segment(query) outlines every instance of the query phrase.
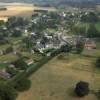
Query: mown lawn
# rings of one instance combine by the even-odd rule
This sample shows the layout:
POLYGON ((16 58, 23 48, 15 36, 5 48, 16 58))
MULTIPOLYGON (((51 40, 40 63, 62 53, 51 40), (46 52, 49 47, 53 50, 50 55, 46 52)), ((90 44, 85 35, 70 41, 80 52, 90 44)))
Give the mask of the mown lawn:
MULTIPOLYGON (((60 57, 58 56, 54 58, 46 64, 40 69, 30 77, 30 79, 32 82, 32 86, 29 91, 24 92, 19 94, 17 100, 98 100, 96 96, 95 95, 90 93, 89 95, 83 98, 79 98, 74 95, 73 91, 76 83, 80 81, 87 81, 90 85, 90 89, 92 90, 96 90, 100 89, 100 69, 96 68, 95 66, 95 62, 98 56, 100 56, 100 41, 96 42, 97 46, 97 49, 93 50, 84 50, 84 51, 81 55, 75 54, 69 53, 71 54, 62 53, 63 56, 60 57)), ((37 58, 37 55, 36 56, 37 58)))
POLYGON ((10 62, 15 61, 18 57, 15 55, 11 53, 8 54, 0 56, 0 62, 10 62))
POLYGON ((95 72, 95 68, 93 64, 95 60, 95 57, 88 57, 83 55, 71 54, 65 54, 64 52, 63 57, 59 58, 59 56, 54 58, 46 64, 39 70, 30 77, 30 79, 32 82, 32 86, 30 90, 19 94, 17 100, 97 100, 97 99, 94 94, 91 94, 91 93, 87 96, 83 98, 79 98, 74 95, 73 91, 76 83, 82 80, 82 81, 86 81, 90 84, 90 88, 94 90, 100 89, 100 80, 99 73, 95 72))

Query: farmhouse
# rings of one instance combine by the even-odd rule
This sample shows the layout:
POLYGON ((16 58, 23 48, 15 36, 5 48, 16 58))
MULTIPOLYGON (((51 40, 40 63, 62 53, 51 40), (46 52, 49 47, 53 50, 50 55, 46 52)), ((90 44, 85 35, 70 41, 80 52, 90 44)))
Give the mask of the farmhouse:
POLYGON ((30 65, 34 63, 33 59, 31 58, 29 60, 28 58, 25 62, 28 64, 26 65, 30 65))
POLYGON ((91 50, 92 49, 96 49, 96 45, 94 41, 90 39, 87 38, 85 42, 85 45, 84 45, 86 49, 91 50))

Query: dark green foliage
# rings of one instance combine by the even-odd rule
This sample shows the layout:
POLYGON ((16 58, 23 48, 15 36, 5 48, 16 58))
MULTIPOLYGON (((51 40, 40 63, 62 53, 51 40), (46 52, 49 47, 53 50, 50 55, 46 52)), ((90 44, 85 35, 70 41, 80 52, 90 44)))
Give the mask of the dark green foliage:
POLYGON ((86 82, 80 81, 80 82, 76 84, 75 93, 78 95, 76 96, 82 97, 88 95, 89 91, 89 84, 86 82))
POLYGON ((76 45, 76 53, 81 54, 84 49, 84 42, 82 41, 78 41, 76 45))
POLYGON ((73 25, 72 30, 73 34, 80 35, 81 35, 85 36, 86 34, 86 27, 74 26, 73 25))
POLYGON ((3 45, 9 42, 7 41, 9 40, 5 39, 6 38, 2 35, 4 34, 0 34, 0 45, 3 45))
POLYGON ((90 24, 89 29, 87 31, 87 37, 93 38, 96 37, 100 37, 100 33, 96 28, 94 24, 90 24))
POLYGON ((27 69, 28 66, 27 65, 23 58, 21 58, 19 59, 12 64, 14 64, 16 68, 23 70, 27 69))
POLYGON ((14 37, 18 37, 22 36, 22 31, 20 30, 13 30, 12 35, 14 37))
POLYGON ((31 81, 27 79, 24 78, 20 80, 16 83, 15 88, 16 90, 22 92, 27 90, 30 89, 31 85, 31 81))
POLYGON ((61 47, 61 51, 64 52, 70 52, 72 50, 72 46, 70 45, 64 45, 61 47))
POLYGON ((11 47, 8 47, 5 51, 6 54, 9 53, 13 52, 13 47, 9 46, 11 47))
POLYGON ((96 61, 96 67, 100 68, 100 57, 98 57, 96 61))
POLYGON ((33 44, 32 39, 30 37, 26 37, 23 39, 23 43, 25 43, 25 47, 28 49, 31 49, 33 44))
POLYGON ((16 90, 15 90, 11 84, 6 84, 2 82, 0 82, 0 100, 16 100, 17 94, 16 90))
POLYGON ((16 27, 20 27, 24 26, 28 24, 28 20, 25 19, 21 17, 9 17, 8 20, 7 24, 6 22, 7 27, 11 29, 16 27))
POLYGON ((44 50, 44 53, 48 53, 53 51, 55 49, 51 48, 53 49, 48 49, 44 50))
POLYGON ((18 71, 13 68, 8 67, 6 70, 8 74, 9 73, 11 76, 12 77, 18 74, 18 71))
POLYGON ((90 14, 84 15, 81 17, 81 21, 86 22, 98 22, 99 20, 99 19, 98 15, 92 12, 88 13, 90 14))

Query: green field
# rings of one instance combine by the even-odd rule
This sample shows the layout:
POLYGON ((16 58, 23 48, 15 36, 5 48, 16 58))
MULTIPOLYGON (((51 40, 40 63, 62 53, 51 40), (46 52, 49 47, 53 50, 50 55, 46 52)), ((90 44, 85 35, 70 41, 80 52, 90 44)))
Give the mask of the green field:
MULTIPOLYGON (((89 24, 91 23, 81 23, 79 22, 75 25, 81 27, 86 27, 87 30, 89 28, 89 24)), ((96 23, 95 24, 95 25, 98 31, 100 31, 100 22, 96 23)))
POLYGON ((0 56, 0 62, 11 62, 15 61, 18 57, 15 55, 11 53, 8 54, 0 56))
POLYGON ((97 22, 96 27, 100 32, 100 23, 98 23, 97 22))

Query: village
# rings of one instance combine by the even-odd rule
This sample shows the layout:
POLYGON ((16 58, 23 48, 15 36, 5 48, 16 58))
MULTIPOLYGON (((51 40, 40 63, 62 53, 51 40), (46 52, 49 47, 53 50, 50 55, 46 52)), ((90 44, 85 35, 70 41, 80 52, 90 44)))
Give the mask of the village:
MULTIPOLYGON (((81 59, 84 56, 90 59, 90 57, 94 57, 96 60, 100 55, 100 13, 92 9, 81 9, 73 8, 72 11, 68 10, 50 10, 50 11, 46 9, 41 10, 39 9, 33 11, 31 18, 28 18, 16 16, 9 17, 7 21, 0 20, 0 81, 8 82, 9 83, 13 81, 18 82, 15 80, 20 80, 22 76, 33 73, 34 72, 39 68, 49 61, 50 60, 57 56, 60 59, 67 55, 69 58, 69 55, 75 55, 76 58, 77 54, 81 59)), ((0 9, 1 10, 7 10, 5 9, 0 9)))
MULTIPOLYGON (((0 34, 0 39, 1 37, 0 44, 1 44, 0 49, 0 53, 1 59, 0 64, 4 66, 7 66, 7 68, 1 68, 0 72, 0 76, 8 79, 14 75, 10 75, 12 74, 16 74, 15 75, 20 71, 19 69, 17 70, 15 66, 15 65, 11 64, 14 63, 12 62, 9 57, 6 61, 6 55, 10 55, 11 53, 12 59, 13 57, 16 61, 21 58, 19 57, 24 57, 25 59, 26 60, 22 62, 24 63, 25 61, 26 65, 28 66, 32 64, 34 64, 36 59, 34 60, 33 56, 37 54, 37 55, 39 54, 42 58, 43 54, 45 56, 50 56, 50 52, 54 49, 58 49, 59 48, 63 45, 69 45, 73 46, 74 49, 79 42, 83 42, 84 44, 84 48, 89 50, 94 49, 96 49, 96 45, 95 41, 91 38, 89 38, 84 35, 86 32, 87 31, 80 28, 73 31, 77 31, 77 34, 69 34, 74 30, 70 28, 72 27, 70 24, 74 24, 76 20, 80 20, 80 19, 83 13, 83 16, 89 14, 90 11, 86 12, 84 12, 80 11, 76 13, 62 12, 49 12, 45 10, 36 10, 31 19, 29 20, 19 17, 20 18, 14 17, 12 17, 8 19, 8 22, 6 22, 0 21, 0 33, 3 32, 4 32, 4 34, 0 34), (85 33, 84 34, 82 33, 81 32, 81 31, 85 33), (2 49, 2 47, 3 43, 4 45, 2 49), (66 22, 69 23, 69 24, 66 24, 66 22), (2 59, 2 58, 4 58, 3 62, 2 59), (78 14, 78 18, 77 16, 78 14), (5 47, 6 45, 6 49, 5 47), (26 58, 25 56, 26 54, 26 58), (7 71, 8 69, 8 73, 7 71), (10 70, 10 74, 9 72, 10 70)), ((22 68, 21 70, 23 70, 22 68)))

